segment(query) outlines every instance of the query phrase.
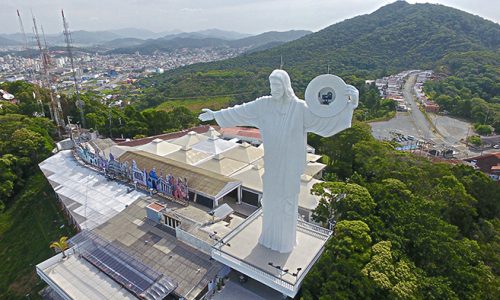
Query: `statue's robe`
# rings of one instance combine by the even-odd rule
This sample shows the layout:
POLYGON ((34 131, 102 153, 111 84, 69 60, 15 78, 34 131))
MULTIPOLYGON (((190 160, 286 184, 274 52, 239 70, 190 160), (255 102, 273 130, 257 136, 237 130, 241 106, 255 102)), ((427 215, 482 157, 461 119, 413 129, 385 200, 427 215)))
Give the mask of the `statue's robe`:
POLYGON ((259 239, 260 244, 268 248, 284 253, 290 252, 296 244, 296 231, 298 212, 298 197, 300 189, 300 181, 306 165, 306 154, 307 132, 311 132, 324 136, 331 136, 350 126, 354 107, 348 102, 346 107, 334 117, 325 118, 314 115, 309 109, 306 102, 295 97, 286 99, 274 99, 269 95, 244 104, 214 112, 215 119, 221 127, 250 126, 259 128, 264 145, 264 156, 263 195, 262 201, 263 211, 263 222, 261 235, 259 239))

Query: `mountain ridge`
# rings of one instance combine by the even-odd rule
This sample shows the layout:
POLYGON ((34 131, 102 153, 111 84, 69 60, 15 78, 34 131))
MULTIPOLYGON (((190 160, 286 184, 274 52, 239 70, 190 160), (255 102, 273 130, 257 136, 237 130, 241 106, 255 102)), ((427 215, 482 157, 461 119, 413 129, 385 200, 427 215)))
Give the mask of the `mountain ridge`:
MULTIPOLYGON (((410 4, 398 1, 380 8, 369 14, 354 17, 329 26, 317 32, 267 50, 245 54, 230 59, 214 62, 196 64, 172 70, 138 83, 142 86, 149 86, 154 83, 152 94, 144 96, 162 95, 166 97, 181 97, 211 96, 209 89, 205 88, 207 80, 223 82, 222 86, 213 85, 214 95, 233 94, 237 91, 246 94, 249 99, 268 90, 267 77, 272 70, 279 67, 282 57, 284 64, 284 68, 291 75, 294 88, 303 92, 308 82, 317 75, 326 73, 328 68, 333 74, 341 76, 355 76, 363 78, 375 78, 398 72, 405 69, 422 68, 433 68, 438 60, 451 52, 482 51, 497 51, 500 47, 500 25, 477 16, 452 8, 441 5, 429 4, 410 4), (210 74, 208 79, 203 75, 210 74), (234 79, 229 74, 233 74, 234 79)), ((157 104, 152 102, 147 107, 157 104)))
POLYGON ((181 48, 196 48, 213 47, 248 48, 248 50, 258 47, 260 47, 272 42, 285 42, 299 38, 312 32, 309 31, 301 30, 291 30, 283 32, 273 31, 267 32, 257 35, 234 40, 227 40, 215 37, 207 37, 199 33, 183 33, 172 36, 168 36, 157 39, 150 39, 139 45, 128 47, 114 49, 109 53, 133 53, 138 52, 142 54, 150 54, 156 51, 170 51, 181 48))

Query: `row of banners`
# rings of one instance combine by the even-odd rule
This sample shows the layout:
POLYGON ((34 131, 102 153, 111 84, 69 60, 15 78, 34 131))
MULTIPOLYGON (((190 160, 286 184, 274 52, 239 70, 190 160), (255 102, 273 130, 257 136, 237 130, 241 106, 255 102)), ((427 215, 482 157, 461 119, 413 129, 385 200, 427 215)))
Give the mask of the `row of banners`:
POLYGON ((122 163, 114 159, 113 155, 110 153, 108 159, 98 153, 92 153, 85 146, 79 145, 76 148, 76 153, 84 162, 100 169, 107 175, 127 179, 135 183, 156 191, 168 197, 189 201, 188 183, 186 178, 176 177, 168 173, 164 176, 162 171, 158 176, 158 174, 155 168, 154 168, 148 172, 146 169, 140 170, 134 160, 132 160, 132 167, 126 162, 122 163))

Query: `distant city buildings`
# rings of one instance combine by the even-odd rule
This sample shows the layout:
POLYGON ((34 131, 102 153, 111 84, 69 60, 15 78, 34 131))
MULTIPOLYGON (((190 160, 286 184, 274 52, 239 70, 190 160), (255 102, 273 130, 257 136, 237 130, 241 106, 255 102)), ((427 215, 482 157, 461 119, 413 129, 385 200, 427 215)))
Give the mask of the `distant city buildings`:
MULTIPOLYGON (((75 67, 76 76, 83 90, 99 90, 113 88, 119 85, 130 83, 130 80, 149 76, 153 74, 161 74, 168 70, 195 63, 215 61, 234 57, 242 53, 245 49, 225 48, 217 47, 213 48, 188 48, 179 49, 169 52, 157 52, 151 55, 131 54, 107 54, 75 52, 75 67)), ((27 57, 10 54, 0 56, 0 82, 6 81, 10 82, 22 80, 38 84, 41 79, 41 62, 37 53, 31 57, 27 57)), ((65 51, 51 51, 51 84, 56 90, 63 91, 72 88, 74 84, 72 80, 73 71, 65 51)))
POLYGON ((431 79, 433 75, 433 71, 429 70, 425 71, 422 71, 417 74, 416 82, 414 87, 414 91, 418 101, 424 108, 426 112, 430 112, 437 113, 439 110, 439 105, 434 102, 433 101, 428 99, 423 90, 423 86, 426 81, 431 79))
POLYGON ((417 70, 406 70, 394 75, 392 75, 371 81, 367 81, 367 84, 375 84, 379 91, 381 97, 395 101, 396 105, 398 111, 407 111, 409 110, 403 96, 402 89, 406 79, 411 74, 416 74, 416 82, 414 86, 414 91, 417 101, 424 107, 425 111, 435 113, 439 111, 439 105, 428 99, 422 89, 425 82, 433 77, 433 70, 427 70, 423 71, 417 70))

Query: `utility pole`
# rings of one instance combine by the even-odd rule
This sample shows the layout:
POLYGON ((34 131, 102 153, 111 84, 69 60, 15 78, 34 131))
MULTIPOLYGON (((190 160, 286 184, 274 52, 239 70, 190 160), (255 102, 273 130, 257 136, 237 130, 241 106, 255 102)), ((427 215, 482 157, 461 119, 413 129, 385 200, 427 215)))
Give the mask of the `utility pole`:
POLYGON ((54 95, 52 90, 51 83, 49 68, 50 62, 50 57, 48 53, 48 49, 43 47, 41 42, 35 17, 32 15, 33 23, 34 27, 33 28, 37 45, 39 50, 42 63, 43 74, 45 79, 43 85, 48 88, 51 102, 50 109, 52 119, 58 127, 59 136, 61 136, 61 128, 64 127, 64 121, 61 116, 62 114, 62 110, 57 98, 54 95))
POLYGON ((112 138, 112 112, 110 107, 109 114, 109 137, 112 138))
POLYGON ((84 111, 84 103, 81 99, 80 94, 80 90, 76 74, 76 70, 74 65, 74 61, 71 42, 72 42, 71 35, 68 22, 66 20, 63 9, 61 11, 62 17, 64 30, 64 34, 67 47, 67 52, 69 57, 72 71, 72 75, 77 99, 76 104, 78 109, 80 113, 81 124, 84 129, 86 126, 84 111))

